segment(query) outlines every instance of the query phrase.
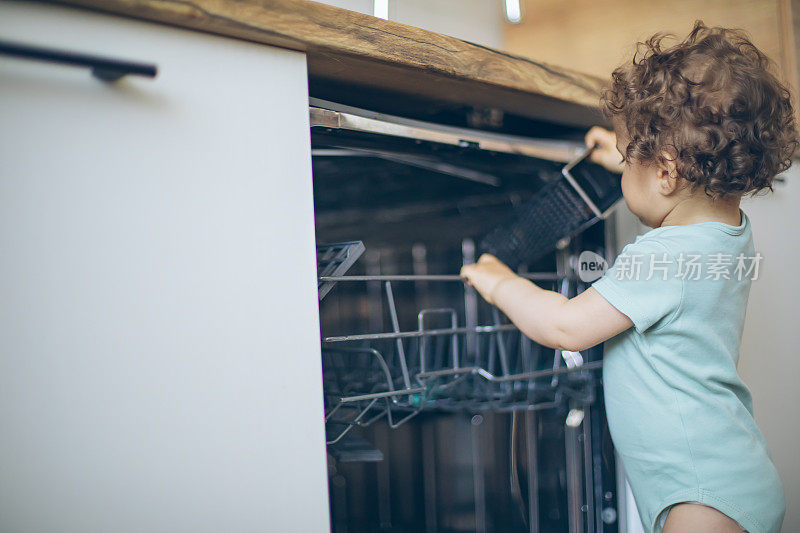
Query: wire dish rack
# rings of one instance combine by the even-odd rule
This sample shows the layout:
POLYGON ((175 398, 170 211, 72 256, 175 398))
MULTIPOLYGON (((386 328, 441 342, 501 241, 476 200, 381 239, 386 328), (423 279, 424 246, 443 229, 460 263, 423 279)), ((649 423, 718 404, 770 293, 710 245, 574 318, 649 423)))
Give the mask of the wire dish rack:
MULTIPOLYGON (((581 353, 547 349, 534 343, 524 335, 497 309, 484 302, 478 304, 486 307, 478 314, 476 305, 465 305, 466 311, 462 325, 457 309, 450 307, 423 308, 417 312, 417 329, 401 331, 394 291, 395 284, 414 282, 459 284, 465 292, 463 301, 468 302, 471 292, 475 303, 474 291, 457 275, 352 275, 348 276, 319 276, 320 284, 364 283, 381 284, 382 295, 390 317, 393 331, 377 333, 323 337, 322 344, 326 431, 328 445, 336 444, 355 426, 368 426, 384 418, 391 428, 396 428, 424 411, 502 411, 537 410, 566 405, 572 408, 594 401, 596 377, 591 374, 602 367, 602 360, 586 361, 581 353), (477 316, 490 317, 484 325, 477 324, 477 316)), ((550 283, 564 290, 571 281, 563 273, 525 274, 528 279, 550 283)))

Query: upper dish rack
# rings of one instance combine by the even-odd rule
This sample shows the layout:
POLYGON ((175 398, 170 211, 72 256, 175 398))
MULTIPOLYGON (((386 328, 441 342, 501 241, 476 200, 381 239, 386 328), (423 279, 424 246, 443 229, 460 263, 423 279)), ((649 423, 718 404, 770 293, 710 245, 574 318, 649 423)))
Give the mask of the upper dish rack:
MULTIPOLYGON (((495 308, 484 302, 477 304, 484 306, 482 315, 491 317, 488 324, 478 325, 475 306, 466 305, 465 325, 459 324, 459 313, 453 307, 432 307, 418 310, 416 329, 401 331, 393 285, 400 283, 457 283, 467 292, 475 291, 454 275, 353 275, 347 276, 320 276, 319 283, 381 283, 392 326, 391 332, 323 337, 322 343, 326 430, 329 444, 336 444, 355 426, 367 426, 385 417, 391 427, 396 428, 425 410, 496 411, 532 410, 550 408, 567 403, 572 407, 589 404, 594 400, 595 379, 590 373, 601 368, 602 360, 585 360, 582 353, 552 350, 539 346, 526 337, 495 308)), ((539 273, 526 275, 529 279, 552 284, 564 292, 573 280, 566 274, 539 273)))

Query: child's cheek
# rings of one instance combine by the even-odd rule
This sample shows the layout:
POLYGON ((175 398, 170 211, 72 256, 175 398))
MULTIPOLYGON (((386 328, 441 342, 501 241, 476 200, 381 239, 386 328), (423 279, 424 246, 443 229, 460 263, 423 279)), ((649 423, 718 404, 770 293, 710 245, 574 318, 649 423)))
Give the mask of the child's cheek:
POLYGON ((631 196, 630 185, 630 179, 626 179, 626 172, 623 172, 621 179, 620 185, 622 193, 626 203, 630 201, 631 196))
POLYGON ((621 190, 626 204, 630 211, 638 216, 639 206, 639 191, 636 190, 635 183, 635 176, 631 176, 627 168, 622 174, 621 183, 621 190))

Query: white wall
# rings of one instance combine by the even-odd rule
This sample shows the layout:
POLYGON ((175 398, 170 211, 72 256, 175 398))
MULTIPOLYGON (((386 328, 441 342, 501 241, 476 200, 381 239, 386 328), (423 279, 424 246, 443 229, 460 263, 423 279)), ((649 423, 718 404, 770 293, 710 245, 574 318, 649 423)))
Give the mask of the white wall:
MULTIPOLYGON (((401 23, 448 35, 494 48, 500 48, 503 43, 503 5, 501 0, 389 0, 389 19, 401 23)), ((317 0, 324 3, 367 14, 373 15, 374 0, 317 0)))
POLYGON ((127 78, 111 86, 91 78, 88 70, 5 58, 0 61, 0 520, 0 531, 13 533, 328 531, 328 513, 305 56, 299 53, 169 27, 41 4, 0 1, 0 34, 4 39, 158 63, 158 79, 127 78))

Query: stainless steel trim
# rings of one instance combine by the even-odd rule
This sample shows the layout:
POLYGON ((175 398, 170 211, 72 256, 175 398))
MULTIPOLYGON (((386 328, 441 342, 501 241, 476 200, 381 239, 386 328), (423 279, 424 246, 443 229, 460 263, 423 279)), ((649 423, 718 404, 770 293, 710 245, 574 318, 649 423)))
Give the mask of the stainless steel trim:
POLYGON ((573 141, 531 138, 442 125, 373 112, 318 99, 310 98, 310 126, 351 130, 434 142, 456 146, 474 146, 484 150, 516 154, 563 163, 569 163, 585 149, 583 143, 573 141))

